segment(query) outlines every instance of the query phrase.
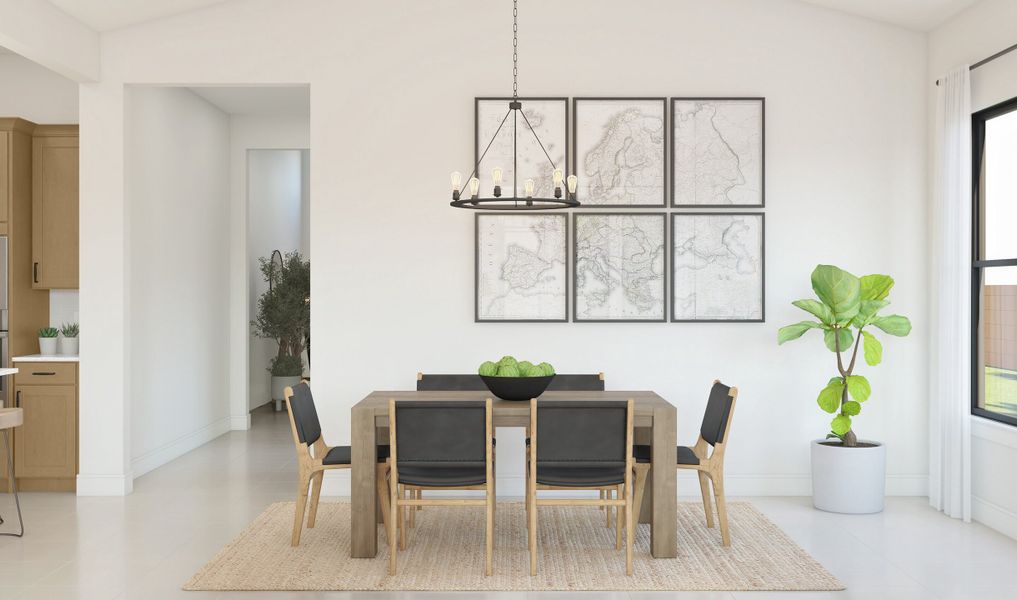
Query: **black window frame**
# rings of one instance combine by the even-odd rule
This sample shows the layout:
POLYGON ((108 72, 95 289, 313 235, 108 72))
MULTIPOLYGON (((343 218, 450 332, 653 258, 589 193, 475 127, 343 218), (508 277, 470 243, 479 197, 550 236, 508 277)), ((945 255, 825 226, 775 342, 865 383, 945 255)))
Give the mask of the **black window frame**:
POLYGON ((981 223, 981 176, 984 157, 986 122, 994 118, 1017 111, 1017 96, 979 111, 972 114, 972 214, 971 285, 971 414, 980 417, 1012 426, 1017 426, 1017 418, 984 409, 978 405, 981 380, 985 375, 979 364, 979 352, 980 348, 979 329, 981 306, 982 274, 983 268, 1017 266, 1017 258, 982 260, 980 256, 982 230, 981 223))

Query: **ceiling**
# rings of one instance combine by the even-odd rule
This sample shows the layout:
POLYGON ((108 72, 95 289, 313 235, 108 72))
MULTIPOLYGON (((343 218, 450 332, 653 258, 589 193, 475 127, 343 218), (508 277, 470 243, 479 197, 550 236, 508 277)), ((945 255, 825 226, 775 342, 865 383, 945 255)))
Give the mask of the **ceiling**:
POLYGON ((309 86, 265 86, 251 87, 217 86, 215 87, 193 87, 189 89, 228 114, 248 116, 309 116, 310 112, 309 86))
MULTIPOLYGON (((128 26, 151 20, 178 14, 220 3, 225 0, 50 0, 51 3, 96 31, 106 31, 128 26)), ((978 0, 800 0, 808 3, 891 23, 927 32, 978 0)))
POLYGON ((921 31, 927 31, 933 29, 979 0, 801 0, 801 1, 876 20, 890 23, 921 31))

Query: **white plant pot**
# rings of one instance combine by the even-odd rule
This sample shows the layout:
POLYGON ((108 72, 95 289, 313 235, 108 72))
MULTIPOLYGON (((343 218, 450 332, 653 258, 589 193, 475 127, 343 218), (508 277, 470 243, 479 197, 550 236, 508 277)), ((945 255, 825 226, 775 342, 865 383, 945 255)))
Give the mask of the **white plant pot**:
POLYGON ((813 503, 816 508, 830 512, 853 514, 879 513, 884 509, 885 489, 885 445, 875 442, 858 441, 861 446, 850 448, 836 444, 828 444, 826 440, 814 440, 811 445, 813 503))
POLYGON ((300 383, 302 377, 298 376, 285 376, 287 377, 271 376, 271 397, 274 402, 275 411, 282 411, 285 398, 284 392, 286 387, 292 387, 300 383))
POLYGON ((60 355, 75 356, 79 354, 79 337, 62 337, 60 340, 60 355))
POLYGON ((50 338, 44 338, 40 337, 39 340, 40 354, 50 356, 57 354, 57 346, 58 338, 54 337, 50 338))

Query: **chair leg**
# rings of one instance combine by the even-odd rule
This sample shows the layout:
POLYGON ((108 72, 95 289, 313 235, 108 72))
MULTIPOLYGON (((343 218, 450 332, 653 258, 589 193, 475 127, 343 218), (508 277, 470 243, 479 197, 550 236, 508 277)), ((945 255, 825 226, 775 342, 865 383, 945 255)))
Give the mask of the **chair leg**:
MULTIPOLYGON (((407 526, 406 521, 406 506, 400 505, 398 512, 398 522, 397 526, 399 534, 399 549, 405 552, 406 546, 406 530, 407 526)), ((406 490, 404 485, 399 485, 398 495, 400 500, 406 499, 407 490, 406 490)))
POLYGON ((702 499, 707 526, 709 528, 713 528, 714 526, 712 506, 710 496, 709 479, 707 474, 703 471, 698 471, 698 476, 700 484, 702 499))
MULTIPOLYGON (((605 527, 611 528, 612 524, 612 507, 604 505, 600 508, 605 511, 605 527)), ((606 488, 602 488, 599 493, 602 500, 610 500, 612 495, 610 489, 606 488)))
POLYGON ((309 478, 305 473, 301 473, 298 485, 298 495, 296 501, 293 530, 291 540, 291 545, 295 547, 299 545, 305 512, 308 493, 309 478))
POLYGON ((394 540, 389 526, 390 516, 390 493, 387 480, 388 468, 387 463, 381 463, 377 465, 376 474, 376 491, 379 501, 383 524, 386 532, 386 542, 392 549, 394 540))
MULTIPOLYGON (((615 512, 616 544, 616 551, 621 549, 622 532, 624 515, 622 507, 616 507, 615 512)), ((623 499, 625 494, 623 485, 618 485, 616 492, 616 499, 623 499)))
MULTIPOLYGON (((417 507, 411 506, 409 508, 408 523, 409 528, 415 528, 415 514, 417 507)), ((409 497, 412 499, 419 499, 419 490, 414 489, 409 489, 409 497)))
POLYGON ((318 508, 321 489, 323 481, 323 477, 324 471, 318 471, 311 476, 311 494, 307 528, 314 528, 316 521, 316 516, 318 508))
POLYGON ((495 523, 494 518, 495 499, 493 486, 491 482, 488 482, 486 513, 486 567, 485 574, 490 577, 493 573, 494 532, 495 523))
POLYGON ((716 498, 718 518, 720 527, 722 542, 722 546, 730 546, 730 539, 726 506, 726 500, 725 496, 722 470, 710 475, 712 481, 714 493, 716 498))
POLYGON ((398 548, 396 543, 398 518, 397 513, 399 513, 398 493, 399 487, 394 479, 389 484, 389 517, 388 522, 389 554, 389 575, 396 575, 396 564, 398 548))
POLYGON ((532 486, 529 492, 530 505, 528 534, 530 557, 530 576, 536 576, 537 572, 537 514, 536 491, 532 486))
POLYGON ((634 523, 638 524, 641 511, 646 483, 647 475, 649 471, 649 465, 644 466, 636 465, 635 472, 633 502, 634 523))
POLYGON ((625 486, 624 496, 626 503, 624 508, 625 518, 626 540, 626 574, 630 577, 633 573, 633 555, 634 533, 634 523, 633 514, 636 509, 633 503, 632 490, 628 489, 629 486, 625 486))

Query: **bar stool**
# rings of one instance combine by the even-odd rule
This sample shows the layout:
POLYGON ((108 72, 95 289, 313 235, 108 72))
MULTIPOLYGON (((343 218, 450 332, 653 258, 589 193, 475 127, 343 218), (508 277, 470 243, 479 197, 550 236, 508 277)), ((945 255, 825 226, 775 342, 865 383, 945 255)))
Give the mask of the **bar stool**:
MULTIPOLYGON (((0 536, 22 537, 24 533, 24 528, 14 469, 14 465, 10 442, 10 433, 13 428, 21 426, 23 423, 24 417, 22 408, 0 408, 0 430, 2 430, 4 439, 4 448, 6 453, 8 464, 8 475, 17 510, 20 529, 20 533, 0 533, 0 536)), ((4 522, 2 517, 0 517, 0 525, 4 522)))

